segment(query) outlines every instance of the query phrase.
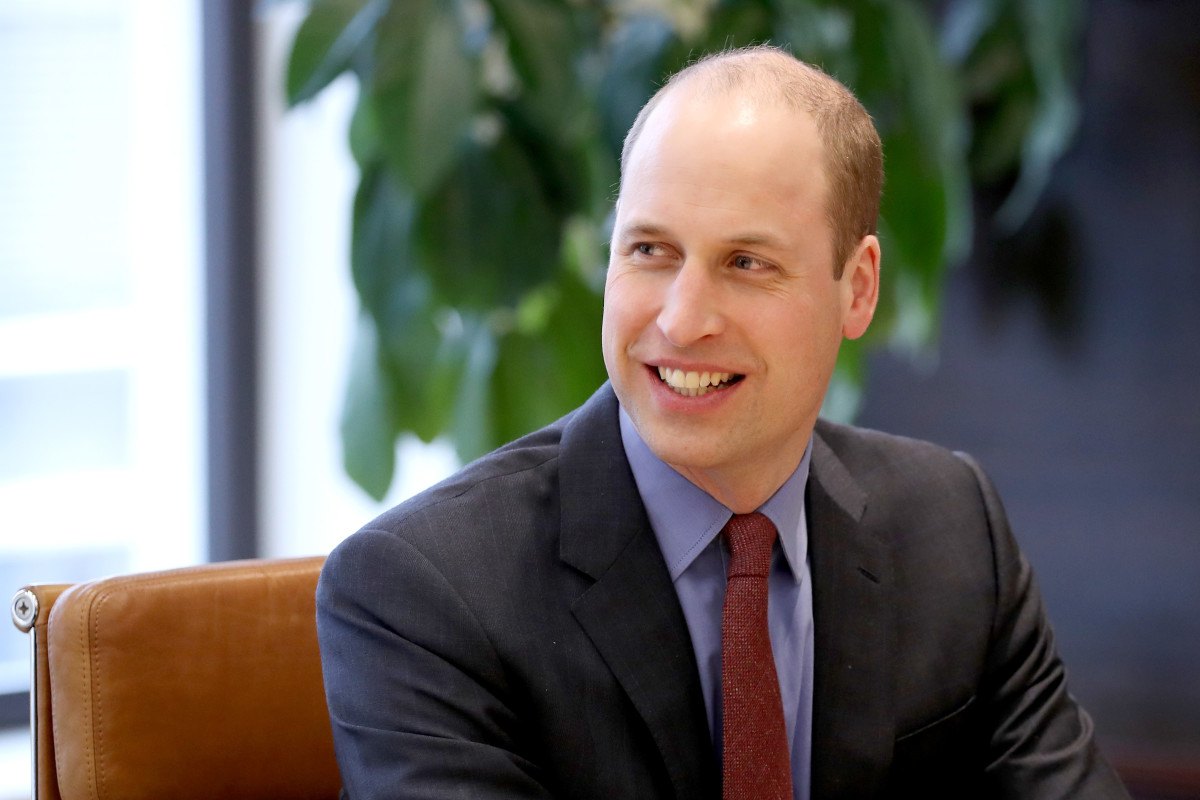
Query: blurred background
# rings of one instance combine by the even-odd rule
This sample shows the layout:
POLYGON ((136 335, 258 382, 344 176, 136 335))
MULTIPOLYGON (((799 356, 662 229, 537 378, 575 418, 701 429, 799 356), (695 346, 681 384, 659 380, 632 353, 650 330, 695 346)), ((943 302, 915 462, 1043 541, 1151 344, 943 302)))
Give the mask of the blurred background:
MULTIPOLYGON (((358 87, 348 74, 289 112, 284 84, 291 41, 305 13, 304 4, 138 0, 0 0, 0 588, 10 593, 28 582, 61 582, 231 558, 325 553, 378 511, 445 476, 460 462, 452 444, 398 437, 393 478, 379 502, 345 476, 340 418, 360 314, 348 264, 358 170, 346 139, 358 87)), ((1095 717, 1103 746, 1142 798, 1200 798, 1200 574, 1200 146, 1200 18, 1187 0, 1094 0, 1085 3, 1079 42, 1079 129, 1024 224, 1014 233, 976 225, 970 255, 945 277, 938 346, 915 357, 878 349, 866 355, 859 423, 969 451, 985 465, 1002 492, 1015 532, 1038 573, 1075 693, 1095 717)), ((24 635, 0 625, 0 799, 28 796, 28 652, 24 635)), ((981 219, 1004 203, 1002 192, 980 191, 972 198, 981 219)))

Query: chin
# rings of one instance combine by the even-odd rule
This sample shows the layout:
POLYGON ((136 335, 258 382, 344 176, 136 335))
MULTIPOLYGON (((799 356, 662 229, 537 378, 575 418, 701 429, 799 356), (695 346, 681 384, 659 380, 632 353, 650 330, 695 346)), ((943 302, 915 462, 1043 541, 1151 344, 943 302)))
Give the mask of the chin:
POLYGON ((647 431, 638 425, 638 431, 649 448, 658 458, 676 469, 708 470, 720 465, 724 459, 708 438, 698 434, 693 436, 658 429, 647 431))

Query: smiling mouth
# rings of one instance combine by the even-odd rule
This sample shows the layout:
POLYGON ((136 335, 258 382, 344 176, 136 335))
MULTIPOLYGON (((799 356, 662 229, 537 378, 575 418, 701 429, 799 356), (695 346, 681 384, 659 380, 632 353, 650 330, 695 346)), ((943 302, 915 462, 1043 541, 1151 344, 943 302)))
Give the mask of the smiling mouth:
POLYGON ((743 379, 743 375, 732 373, 686 371, 659 366, 657 370, 661 381, 679 395, 691 397, 699 397, 715 391, 722 390, 743 379))

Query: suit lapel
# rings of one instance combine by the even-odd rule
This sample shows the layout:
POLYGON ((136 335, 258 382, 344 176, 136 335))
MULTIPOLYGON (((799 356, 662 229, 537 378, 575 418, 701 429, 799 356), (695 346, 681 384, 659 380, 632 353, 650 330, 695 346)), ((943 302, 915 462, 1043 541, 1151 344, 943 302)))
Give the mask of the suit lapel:
POLYGON ((681 608, 631 474, 620 439, 616 398, 607 384, 577 413, 564 430, 560 454, 561 556, 564 561, 596 581, 573 605, 573 612, 651 732, 679 798, 713 797, 719 783, 693 651, 681 608))
POLYGON ((894 735, 894 682, 889 661, 894 650, 890 587, 890 553, 886 543, 860 526, 869 499, 818 431, 814 437, 812 465, 806 496, 812 573, 815 634, 814 695, 812 750, 812 798, 873 796, 880 791, 890 762, 894 735))
MULTIPOLYGON (((573 613, 627 694, 654 739, 679 798, 716 797, 720 782, 686 623, 624 455, 619 432, 616 400, 607 384, 566 424, 560 454, 561 558, 596 581, 572 606, 573 613)), ((880 792, 890 763, 894 734, 894 683, 889 661, 894 649, 890 586, 890 552, 886 543, 860 526, 869 498, 817 430, 806 496, 815 624, 814 700, 812 742, 812 798, 868 796, 880 792)))

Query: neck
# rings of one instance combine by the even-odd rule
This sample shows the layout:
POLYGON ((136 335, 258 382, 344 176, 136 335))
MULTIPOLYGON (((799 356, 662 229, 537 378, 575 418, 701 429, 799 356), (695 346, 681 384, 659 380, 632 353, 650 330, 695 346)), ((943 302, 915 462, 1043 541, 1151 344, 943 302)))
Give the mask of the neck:
POLYGON ((750 513, 762 506, 794 473, 803 455, 803 451, 793 463, 777 465, 773 468, 764 468, 760 464, 749 470, 706 470, 669 465, 688 480, 736 514, 750 513))

